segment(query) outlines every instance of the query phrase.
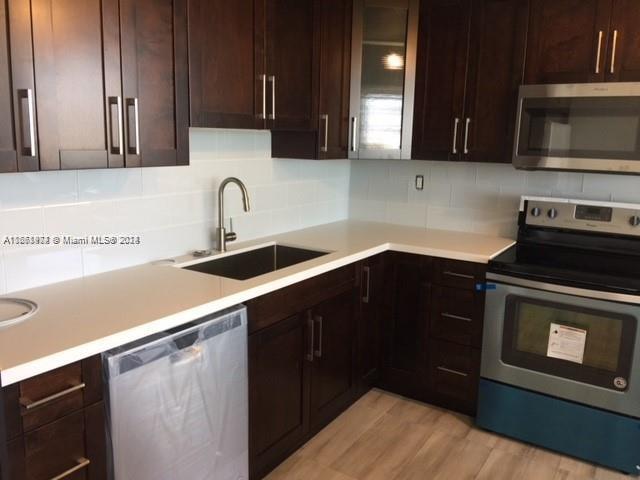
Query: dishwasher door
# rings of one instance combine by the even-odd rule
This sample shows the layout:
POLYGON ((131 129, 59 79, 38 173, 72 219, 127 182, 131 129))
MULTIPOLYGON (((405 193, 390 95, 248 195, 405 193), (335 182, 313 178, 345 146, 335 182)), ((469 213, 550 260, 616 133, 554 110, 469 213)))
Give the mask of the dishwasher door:
POLYGON ((247 361, 247 321, 246 310, 242 305, 170 331, 106 352, 103 356, 108 388, 108 422, 112 463, 111 478, 117 480, 233 480, 248 479, 248 384, 247 361))

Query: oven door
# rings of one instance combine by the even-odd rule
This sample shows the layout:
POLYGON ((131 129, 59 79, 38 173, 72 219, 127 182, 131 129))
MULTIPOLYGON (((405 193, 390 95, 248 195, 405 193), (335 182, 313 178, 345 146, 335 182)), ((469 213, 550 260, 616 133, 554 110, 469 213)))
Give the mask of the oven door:
POLYGON ((640 83, 612 83, 608 84, 579 84, 522 86, 520 92, 518 117, 513 163, 517 168, 530 169, 547 169, 635 173, 640 172, 640 83))
POLYGON ((486 302, 481 373, 483 377, 504 383, 640 418, 640 363, 635 351, 640 343, 638 324, 640 317, 640 305, 628 302, 640 302, 636 297, 566 287, 500 275, 487 274, 488 281, 495 282, 496 288, 487 292, 486 302))

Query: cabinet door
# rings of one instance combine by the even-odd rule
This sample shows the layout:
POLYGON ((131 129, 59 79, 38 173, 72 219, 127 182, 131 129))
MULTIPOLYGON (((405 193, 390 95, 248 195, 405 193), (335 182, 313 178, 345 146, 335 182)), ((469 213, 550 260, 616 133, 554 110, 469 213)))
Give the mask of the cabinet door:
POLYGON ((518 87, 522 82, 526 43, 528 16, 528 0, 473 0, 472 21, 464 119, 461 131, 463 159, 466 161, 511 163, 518 91, 518 87))
POLYGON ((324 0, 321 2, 320 69, 319 120, 319 158, 347 158, 349 127, 349 111, 351 30, 352 6, 351 0, 324 0))
POLYGON ((607 81, 616 81, 633 82, 640 81, 640 3, 636 0, 614 0, 614 4, 611 27, 610 46, 605 67, 607 81))
POLYGON ((379 255, 366 260, 363 264, 361 270, 361 310, 358 320, 357 339, 359 380, 364 391, 375 384, 379 378, 380 372, 381 342, 381 325, 386 313, 384 302, 385 284, 384 255, 379 255))
POLYGON ((427 375, 426 369, 427 361, 427 340, 429 312, 431 258, 407 254, 391 253, 385 268, 386 273, 385 278, 389 285, 389 292, 385 301, 390 315, 385 316, 382 333, 383 344, 382 386, 392 391, 414 397, 421 398, 426 387, 427 375))
POLYGON ((262 81, 264 74, 264 1, 256 0, 189 0, 189 50, 191 126, 214 128, 264 128, 264 121, 262 81))
POLYGON ((124 100, 126 167, 132 167, 188 164, 188 77, 187 50, 187 0, 120 0, 122 55, 122 72, 124 100))
POLYGON ((122 166, 123 160, 118 143, 109 146, 110 126, 118 126, 118 108, 110 109, 110 98, 115 106, 120 95, 118 29, 112 27, 118 13, 117 0, 61 0, 54 2, 47 0, 32 0, 33 51, 37 97, 36 101, 39 132, 40 168, 44 170, 89 168, 105 168, 111 165, 122 166), (114 121, 107 121, 109 110, 113 110, 114 121))
POLYGON ((299 314, 249 336, 249 430, 250 469, 252 478, 261 478, 263 474, 285 458, 302 440, 308 428, 308 363, 304 356, 312 353, 306 318, 299 314))
POLYGON ((463 132, 463 110, 470 23, 471 0, 425 0, 421 6, 418 45, 412 152, 412 158, 428 160, 458 160, 460 156, 463 132))
POLYGON ((17 171, 18 147, 16 141, 16 132, 14 127, 13 108, 13 102, 9 43, 8 4, 6 0, 1 0, 0 3, 0 173, 17 171))
POLYGON ((310 398, 310 428, 327 423, 343 410, 348 405, 353 393, 354 366, 355 297, 353 291, 348 291, 313 308, 310 314, 314 323, 314 357, 312 363, 310 398))
POLYGON ((37 111, 35 87, 31 4, 30 0, 6 0, 2 3, 8 7, 10 31, 9 37, 10 55, 13 89, 11 96, 13 100, 13 116, 15 128, 17 155, 17 171, 37 171, 40 167, 39 160, 37 111))
POLYGON ((525 82, 530 84, 545 83, 576 83, 605 81, 605 60, 609 38, 609 29, 612 0, 532 0, 531 6, 530 23, 525 74, 525 82))
POLYGON ((267 98, 267 127, 277 130, 311 130, 316 128, 317 103, 316 96, 317 82, 314 81, 314 0, 266 0, 266 36, 267 98))

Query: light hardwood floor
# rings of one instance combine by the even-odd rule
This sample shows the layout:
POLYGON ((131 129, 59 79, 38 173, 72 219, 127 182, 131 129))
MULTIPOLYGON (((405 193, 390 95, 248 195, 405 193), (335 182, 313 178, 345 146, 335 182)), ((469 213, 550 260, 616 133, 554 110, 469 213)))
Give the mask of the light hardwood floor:
POLYGON ((470 418, 378 390, 372 390, 312 439, 268 476, 268 480, 461 480, 467 479, 490 480, 586 480, 590 479, 607 480, 634 478, 486 432, 475 427, 470 418))

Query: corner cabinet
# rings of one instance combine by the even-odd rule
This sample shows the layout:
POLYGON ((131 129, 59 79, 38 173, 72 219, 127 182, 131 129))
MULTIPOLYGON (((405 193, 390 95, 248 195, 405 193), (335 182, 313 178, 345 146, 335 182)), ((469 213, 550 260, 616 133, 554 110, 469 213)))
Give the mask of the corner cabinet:
POLYGON ((421 4, 413 132, 412 155, 413 159, 494 162, 510 162, 514 130, 518 87, 522 80, 527 34, 528 0, 423 0, 421 4))
POLYGON ((3 0, 1 8, 3 27, 8 29, 11 48, 7 50, 6 33, 0 45, 0 90, 8 91, 11 79, 14 91, 2 98, 15 113, 12 122, 8 117, 2 123, 0 171, 21 171, 173 165, 188 164, 188 98, 186 28, 186 0, 135 1, 131 0, 92 0, 69 2, 51 2, 43 0, 3 0))

